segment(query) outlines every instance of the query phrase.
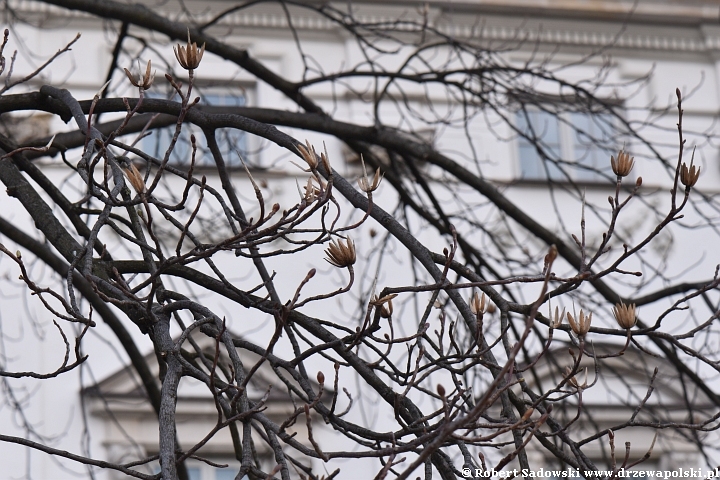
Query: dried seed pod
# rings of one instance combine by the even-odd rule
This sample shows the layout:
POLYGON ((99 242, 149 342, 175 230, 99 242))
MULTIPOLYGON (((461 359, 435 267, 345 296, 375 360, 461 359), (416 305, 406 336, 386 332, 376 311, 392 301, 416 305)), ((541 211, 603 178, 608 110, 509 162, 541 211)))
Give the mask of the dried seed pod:
POLYGON ((302 157, 312 170, 317 169, 318 163, 317 154, 313 146, 312 146, 307 139, 305 145, 299 144, 296 147, 298 151, 302 157))
POLYGON ((566 313, 564 307, 563 309, 561 313, 560 313, 559 309, 556 305, 554 317, 551 313, 550 323, 550 327, 554 329, 556 329, 560 327, 561 326, 566 313))
POLYGON ((681 167, 680 178, 682 184, 685 185, 688 189, 691 188, 696 184, 700 174, 700 167, 695 166, 692 162, 689 168, 686 163, 683 163, 681 167))
POLYGON ((630 329, 635 325, 637 321, 636 312, 636 308, 635 304, 625 305, 624 303, 620 302, 613 307, 613 314, 619 326, 624 329, 630 329))
POLYGON ((577 321, 569 311, 567 314, 567 318, 571 328, 575 334, 579 337, 584 337, 588 332, 591 325, 592 315, 592 311, 587 317, 582 309, 581 309, 577 319, 577 321))
POLYGON ((369 181, 366 170, 364 160, 361 154, 361 159, 363 174, 358 180, 358 185, 361 190, 366 193, 374 192, 378 188, 381 181, 383 177, 381 174, 380 169, 376 169, 372 182, 369 181))
POLYGON ((151 73, 151 60, 148 60, 145 73, 141 78, 139 74, 137 80, 135 77, 127 68, 124 68, 124 71, 130 82, 136 87, 138 87, 144 90, 148 90, 153 83, 155 75, 154 73, 151 73))
POLYGON ((393 311, 392 299, 396 298, 398 294, 389 294, 380 298, 373 296, 371 300, 370 304, 380 308, 380 316, 383 318, 391 318, 393 311))
POLYGON ((354 243, 348 236, 344 245, 342 240, 335 241, 333 240, 325 251, 328 257, 326 261, 339 268, 351 267, 356 262, 356 255, 354 243))
POLYGON ((196 42, 191 43, 189 29, 188 31, 188 38, 187 45, 184 47, 179 44, 173 49, 177 60, 184 69, 191 71, 197 68, 203 56, 205 49, 205 42, 199 49, 196 42))
POLYGON ((470 299, 470 306, 471 312, 477 316, 481 317, 485 313, 485 309, 486 303, 485 298, 486 298, 483 292, 481 298, 476 291, 470 299))
POLYGON ((614 173, 619 177, 624 177, 628 175, 632 169, 634 165, 634 157, 631 158, 624 150, 620 150, 618 154, 617 161, 614 156, 611 156, 611 166, 614 173))
POLYGON ((129 182, 136 191, 137 193, 141 193, 145 192, 146 188, 144 179, 142 175, 134 164, 130 160, 125 157, 118 157, 118 162, 127 178, 129 182))
POLYGON ((585 370, 585 378, 582 384, 579 383, 575 375, 571 376, 572 372, 572 368, 566 366, 565 371, 565 376, 568 377, 568 383, 574 387, 579 390, 587 388, 587 367, 585 370))

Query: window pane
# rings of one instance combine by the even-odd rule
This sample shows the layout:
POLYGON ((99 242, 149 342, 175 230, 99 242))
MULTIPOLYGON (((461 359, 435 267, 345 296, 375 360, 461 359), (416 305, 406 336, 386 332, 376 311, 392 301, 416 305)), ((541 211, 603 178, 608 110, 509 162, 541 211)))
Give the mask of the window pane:
POLYGON ((607 173, 610 169, 609 158, 611 153, 607 147, 610 143, 609 128, 612 124, 610 115, 596 115, 584 113, 572 113, 571 120, 574 132, 574 145, 573 152, 575 156, 575 161, 581 166, 576 170, 575 179, 582 181, 600 181, 604 178, 601 172, 607 173))
MULTIPOLYGON (((215 469, 215 480, 234 480, 238 472, 234 469, 227 468, 225 469, 215 469)), ((247 476, 242 477, 247 479, 247 476)))
POLYGON ((518 129, 527 135, 529 139, 520 136, 518 140, 519 161, 521 178, 542 180, 547 179, 562 181, 573 180, 583 182, 605 182, 611 175, 609 157, 619 146, 613 130, 614 119, 611 115, 579 112, 565 113, 560 116, 544 111, 530 111, 526 113, 521 111, 517 113, 516 121, 518 129), (551 159, 543 160, 538 151, 538 145, 551 159), (561 160, 561 167, 554 163, 555 158, 561 160), (531 139, 537 138, 537 146, 531 139))
POLYGON ((519 136, 519 154, 521 178, 526 179, 562 179, 564 176, 556 164, 550 161, 544 161, 539 154, 536 144, 530 140, 537 139, 539 145, 549 157, 556 159, 561 157, 560 132, 558 118, 551 113, 540 111, 521 112, 517 113, 517 128, 531 139, 519 136))
MULTIPOLYGON (((247 153, 246 140, 247 136, 246 132, 241 131, 234 129, 220 129, 216 131, 216 139, 220 148, 225 164, 231 166, 242 166, 241 157, 244 159, 247 153)), ((244 106, 246 103, 246 98, 238 92, 228 92, 222 93, 215 92, 204 95, 201 103, 212 106, 225 106, 229 107, 238 106, 244 106)), ((214 160, 209 150, 199 165, 214 165, 214 160)))
MULTIPOLYGON (((191 151, 190 138, 191 134, 195 134, 198 141, 198 151, 196 155, 196 166, 214 166, 215 162, 211 153, 207 147, 207 143, 201 131, 187 123, 182 126, 182 130, 169 160, 175 165, 189 165, 191 161, 191 151)), ((236 167, 242 164, 240 158, 244 158, 247 154, 247 136, 246 132, 233 129, 217 129, 216 138, 226 165, 236 167)), ((162 159, 170 145, 175 131, 175 125, 157 130, 143 140, 143 148, 149 154, 157 158, 162 159)), ((201 105, 218 106, 245 106, 246 98, 240 91, 234 90, 224 92, 212 91, 201 96, 201 105)), ((157 94, 154 98, 162 98, 157 94)), ((147 97, 152 97, 149 93, 147 97)))
POLYGON ((187 467, 188 476, 189 480, 202 480, 200 468, 196 467, 189 467, 188 469, 187 467))

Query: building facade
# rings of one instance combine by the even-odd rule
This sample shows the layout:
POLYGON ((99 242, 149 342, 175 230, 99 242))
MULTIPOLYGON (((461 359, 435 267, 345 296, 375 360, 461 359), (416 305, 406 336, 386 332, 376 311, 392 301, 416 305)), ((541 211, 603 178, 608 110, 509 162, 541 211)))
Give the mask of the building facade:
MULTIPOLYGON (((623 146, 637 158, 630 180, 641 178, 645 192, 667 192, 674 177, 648 158, 678 155, 676 89, 682 91, 687 148, 696 145, 695 161, 702 171, 700 190, 712 198, 720 182, 715 134, 720 106, 720 7, 716 2, 656 0, 549 1, 507 0, 353 2, 329 7, 347 8, 372 37, 374 26, 394 24, 397 32, 423 21, 443 37, 479 45, 506 77, 484 77, 480 71, 472 88, 494 107, 473 104, 471 113, 450 88, 432 81, 376 82, 371 75, 344 75, 370 68, 411 76, 421 74, 416 51, 378 36, 365 45, 329 13, 299 5, 262 3, 214 18, 234 3, 220 0, 208 2, 159 2, 145 6, 174 20, 207 26, 208 33, 247 53, 270 72, 293 82, 307 82, 304 94, 338 121, 369 127, 382 123, 458 158, 551 231, 579 225, 584 212, 577 200, 597 206, 616 190, 609 159, 623 146), (583 87, 607 109, 595 111, 576 90, 564 89, 563 82, 583 87), (639 132, 646 144, 629 135, 618 136, 617 131, 639 132), (522 69, 539 73, 526 80, 522 69), (321 74, 329 79, 312 83, 321 74)), ((89 365, 51 382, 8 385, 0 415, 0 431, 38 438, 60 448, 114 461, 156 454, 153 413, 117 344, 106 327, 99 327, 100 334, 86 347, 89 365)), ((161 78, 166 70, 180 79, 171 41, 160 33, 41 2, 14 0, 4 3, 4 19, 12 27, 8 49, 18 51, 13 78, 28 74, 80 31, 83 36, 45 72, 20 86, 30 92, 47 83, 69 89, 78 99, 91 99, 108 79, 110 96, 135 96, 137 91, 119 69, 142 70, 151 59, 156 83, 147 98, 171 98, 174 89, 161 78), (118 32, 125 38, 118 48, 118 32)), ((298 111, 298 103, 245 69, 208 50, 196 72, 196 92, 205 111, 240 108, 298 111)), ((262 138, 235 130, 222 132, 222 151, 236 172, 248 167, 270 204, 291 205, 308 176, 294 166, 286 151, 262 138)), ((640 358, 636 352, 612 359, 584 396, 595 417, 581 419, 586 430, 611 428, 627 417, 640 390, 650 383, 647 372, 627 368, 640 358)), ((6 341, 3 368, 14 371, 29 343, 44 354, 32 360, 37 371, 51 371, 64 347, 46 340, 53 327, 42 306, 28 301, 20 285, 9 286, 2 312, 26 312, 37 323, 9 322, 4 335, 24 341, 6 341)), ((681 275, 689 283, 713 274, 702 267, 685 274, 686 266, 720 264, 720 255, 710 237, 699 240, 697 230, 687 229, 657 238, 650 263, 671 277, 681 275)), ((17 445, 0 445, 8 478, 91 478, 90 470, 17 445)), ((182 444, 198 441, 215 422, 213 399, 195 393, 191 384, 180 393, 178 435, 182 444)), ((663 469, 706 466, 692 439, 662 432, 645 466, 663 469)), ((355 182, 363 170, 357 154, 336 136, 277 122, 281 130, 326 148, 336 170, 355 182)), ((3 128, 13 136, 35 138, 75 129, 56 117, 40 114, 7 120, 3 128)), ((656 387, 660 400, 649 409, 667 413, 671 421, 685 422, 680 391, 670 377, 656 387)), ((472 199, 463 207, 488 224, 500 247, 518 232, 485 210, 483 201, 472 199)), ((467 189, 429 164, 419 166, 439 188, 438 201, 450 203, 467 189)), ((617 445, 632 441, 634 458, 641 457, 654 441, 652 429, 619 431, 617 445)), ((653 228, 646 210, 639 207, 617 228, 628 238, 653 228)), ((229 329, 241 335, 267 335, 274 327, 267 319, 249 330, 239 312, 228 309, 229 329)), ((297 267, 272 258, 267 260, 272 269, 291 268, 291 278, 278 278, 279 287, 289 296, 309 260, 299 260, 297 267)), ((217 437, 203 451, 211 459, 232 464, 234 452, 229 438, 217 437)), ((172 129, 138 140, 142 149, 159 158, 171 142, 172 129)), ((186 127, 170 162, 177 166, 187 165, 191 154, 190 133, 201 137, 201 130, 186 127)), ((187 464, 193 480, 236 478, 194 459, 187 464)), ((336 463, 349 472, 339 478, 371 478, 377 470, 371 460, 356 460, 356 465, 336 463)), ((64 162, 57 156, 38 160, 47 175, 60 185, 67 180, 64 162)), ((208 184, 221 184, 212 172, 213 159, 202 140, 194 164, 208 176, 208 184)), ((537 239, 517 239, 520 262, 533 260, 544 247, 537 239)), ((597 243, 606 225, 592 222, 602 215, 588 210, 587 243, 597 243)), ((426 64, 452 68, 464 59, 441 49, 426 64)), ((332 429, 321 424, 315 431, 320 445, 343 444, 332 429)), ((295 407, 280 395, 267 403, 280 419, 295 407)), ((393 279, 398 284, 414 281, 399 259, 393 279)), ((606 447, 594 442, 590 456, 599 463, 608 461, 606 447)), ((131 334, 151 360, 152 344, 140 331, 131 334)), ((557 460, 530 448, 537 465, 555 466, 557 460)), ((210 242, 228 233, 209 225, 202 232, 210 242)), ((537 384, 558 376, 555 369, 541 366, 537 384)), ((393 191, 380 189, 377 202, 399 202, 393 191)), ((370 253, 376 245, 368 224, 362 246, 370 253)), ((371 150, 381 167, 393 161, 386 152, 371 150)), ((430 235, 422 240, 438 252, 445 244, 430 235)), ((698 416, 707 415, 708 399, 698 395, 698 416)), ((665 277, 658 275, 641 288, 663 286, 665 277)), ((236 177, 240 191, 252 191, 249 179, 236 177)), ((92 478, 114 478, 111 473, 93 470, 92 478)), ((687 221, 703 223, 702 214, 693 211, 687 221)), ((351 411, 359 418, 374 410, 370 399, 365 412, 351 411)), ((313 460, 314 471, 335 469, 313 460)), ((268 465, 272 469, 271 452, 259 452, 268 465)), ((256 385, 254 395, 261 398, 267 385, 256 385)), ((118 115, 102 114, 101 121, 113 121, 118 115)), ((570 364, 567 357, 545 365, 570 364)), ((11 210, 13 201, 6 196, 0 200, 11 210)), ((299 426, 298 437, 307 437, 305 426, 299 426)))

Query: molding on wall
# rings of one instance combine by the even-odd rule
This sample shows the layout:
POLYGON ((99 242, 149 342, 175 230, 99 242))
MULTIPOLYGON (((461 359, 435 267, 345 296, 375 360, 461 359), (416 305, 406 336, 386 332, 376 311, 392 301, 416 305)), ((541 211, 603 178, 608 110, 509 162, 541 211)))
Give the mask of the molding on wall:
MULTIPOLYGON (((461 3, 433 2, 427 13, 428 23, 447 36, 476 40, 588 47, 611 47, 615 48, 686 52, 720 52, 720 28, 716 27, 719 19, 710 13, 710 3, 695 5, 690 13, 698 21, 698 25, 658 26, 654 28, 632 24, 622 33, 622 21, 602 21, 601 12, 607 10, 597 6, 592 10, 598 13, 595 22, 589 18, 588 7, 581 2, 552 0, 548 2, 566 16, 542 19, 528 17, 531 8, 525 8, 527 0, 508 0, 524 17, 508 14, 508 3, 501 9, 497 1, 478 0, 461 3), (572 13, 585 15, 582 20, 573 17, 572 13), (474 15, 478 20, 474 23, 468 22, 474 15), (487 13, 495 7, 495 13, 487 13), (520 21, 522 25, 511 25, 520 21)), ((226 28, 288 29, 288 20, 284 13, 277 11, 239 11, 228 14, 218 25, 226 28)), ((91 15, 30 0, 9 0, 8 6, 19 13, 34 17, 34 21, 56 21, 60 18, 74 18, 93 19, 91 15)), ((408 1, 394 0, 392 6, 375 7, 371 4, 358 4, 358 19, 368 23, 397 23, 397 14, 405 12, 408 19, 420 19, 420 13, 408 1), (379 10, 383 13, 367 14, 369 10, 379 10)), ((304 14, 293 17, 295 28, 308 31, 340 33, 338 26, 326 18, 304 14)), ((647 0, 638 7, 639 12, 651 6, 662 9, 667 2, 652 2, 647 0)), ((197 14, 195 20, 201 22, 209 21, 219 10, 197 14)), ((394 26, 397 31, 413 32, 413 25, 399 23, 394 26)), ((606 1, 591 4, 619 5, 624 2, 606 1)), ((672 9, 661 16, 669 22, 672 9)))

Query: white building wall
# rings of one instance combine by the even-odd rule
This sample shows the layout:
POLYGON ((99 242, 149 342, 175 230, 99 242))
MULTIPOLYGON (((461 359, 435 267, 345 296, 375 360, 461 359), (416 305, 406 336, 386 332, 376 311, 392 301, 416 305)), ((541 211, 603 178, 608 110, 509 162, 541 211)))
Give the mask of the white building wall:
MULTIPOLYGON (((620 83, 652 73, 647 85, 626 100, 628 120, 644 121, 648 104, 659 111, 653 126, 642 131, 654 145, 670 155, 677 150, 676 113, 672 106, 676 86, 686 93, 684 123, 689 131, 716 132, 713 122, 720 107, 720 31, 717 27, 637 25, 630 23, 612 52, 612 63, 608 83, 620 83)), ((84 350, 90 357, 89 366, 48 382, 8 380, 16 394, 24 392, 17 385, 26 385, 28 398, 27 419, 21 419, 9 403, 8 389, 4 389, 5 405, 0 407, 0 432, 28 437, 21 424, 26 420, 54 445, 74 452, 102 457, 107 446, 103 441, 103 423, 96 418, 87 418, 91 438, 85 451, 84 423, 79 398, 80 385, 92 384, 113 372, 126 360, 106 327, 99 323, 84 350)), ((9 47, 20 51, 15 69, 16 76, 25 75, 81 30, 82 36, 69 54, 62 56, 46 74, 29 84, 32 89, 43 83, 66 86, 80 99, 90 98, 104 82, 112 44, 99 21, 77 17, 61 18, 56 9, 40 28, 15 25, 9 47)), ((579 225, 580 207, 563 194, 558 195, 559 212, 555 211, 546 187, 515 182, 519 174, 517 146, 508 127, 500 125, 490 131, 481 115, 471 122, 471 138, 483 176, 495 180, 506 195, 532 216, 553 228, 561 220, 568 225, 579 225)), ((565 52, 556 56, 554 66, 571 62, 611 41, 623 26, 618 22, 523 17, 520 7, 517 15, 489 15, 478 21, 476 15, 453 16, 458 32, 484 25, 483 35, 496 41, 512 37, 513 28, 550 42, 541 44, 540 55, 550 54, 559 46, 565 52)), ((2 284, 1 318, 7 370, 52 371, 65 351, 52 326, 52 317, 13 280, 2 284)), ((262 23, 279 24, 283 18, 240 16, 238 22, 257 22, 254 26, 240 25, 229 38, 234 45, 244 47, 268 68, 295 81, 300 79, 302 68, 294 41, 285 28, 261 28, 262 23)), ((23 448, 4 443, 0 448, 6 478, 19 478, 30 472, 32 478, 75 478, 87 475, 83 467, 23 448)), ((363 61, 355 41, 339 31, 313 28, 300 32, 312 40, 303 41, 303 48, 327 73, 363 61)), ((236 82, 247 86, 253 105, 292 110, 298 108, 278 91, 208 52, 197 72, 198 78, 236 82)), ((327 84, 308 89, 308 95, 341 120, 371 125, 373 119, 368 106, 342 86, 332 91, 327 84)), ((267 176, 272 199, 285 206, 295 202, 296 178, 302 186, 303 176, 288 162, 289 156, 278 147, 269 146, 259 154, 270 163, 283 158, 277 165, 291 177, 267 176)), ((289 267, 285 258, 269 259, 268 267, 283 273, 277 279, 281 295, 290 296, 300 280, 313 265, 323 269, 319 247, 289 267)), ((695 141, 701 146, 695 157, 703 172, 700 188, 714 194, 720 184, 717 146, 689 133, 688 147, 695 141)), ((720 264, 720 251, 712 245, 697 245, 690 233, 679 233, 675 245, 694 245, 690 252, 676 246, 673 272, 681 273, 684 264, 701 260, 708 265, 720 264)), ((672 181, 666 172, 641 160, 643 146, 629 145, 638 158, 634 172, 643 177, 644 187, 666 192, 672 181)), ((470 158, 466 134, 460 128, 440 128, 435 143, 439 149, 470 158)), ((343 165, 343 146, 325 135, 281 129, 319 146, 325 141, 334 166, 343 165)), ((226 312, 232 327, 244 330, 250 322, 266 322, 258 335, 268 334, 269 319, 253 318, 231 306, 217 308, 226 312)), ((603 63, 592 61, 563 72, 569 82, 592 78, 603 63)), ((517 65, 528 59, 535 44, 531 41, 505 56, 517 65)), ((588 199, 599 203, 613 190, 611 186, 587 189, 588 199)), ((396 108, 383 105, 382 116, 389 126, 401 118, 396 108)), ((363 229, 357 245, 368 250, 378 243, 363 229)), ((355 91, 367 91, 373 82, 355 78, 349 83, 355 91)), ((65 174, 63 169, 48 165, 45 171, 61 184, 65 174)), ((3 194, 0 198, 0 209, 17 209, 17 202, 3 194)), ((162 82, 163 64, 147 51, 143 58, 152 58, 158 72, 156 82, 162 82)), ((407 278, 381 276, 381 280, 399 284, 413 281, 408 271, 407 278)), ((134 92, 116 76, 114 87, 128 96, 134 92)), ((595 236, 604 226, 597 217, 587 230, 595 236)), ((327 430, 319 443, 331 445, 339 440, 327 430)), ((403 84, 410 92, 418 94, 420 109, 424 90, 417 86, 403 84)), ((378 14, 395 15, 406 7, 384 7, 378 14)), ((626 99, 627 89, 608 89, 606 94, 626 99)), ((640 223, 631 214, 627 223, 619 226, 629 231, 640 223)), ((8 278, 15 279, 18 272, 3 258, 8 278)), ((169 44, 159 48, 169 62, 173 59, 169 44)), ((429 245, 442 251, 442 240, 428 237, 429 245)), ((151 350, 148 340, 132 330, 144 349, 151 350)), ((53 126, 59 129, 74 129, 74 121, 66 126, 55 119, 53 126)), ((701 268, 695 275, 704 279, 713 272, 701 268)), ((39 267, 34 270, 40 278, 53 278, 39 267)), ((384 200, 390 196, 387 185, 378 195, 384 200)), ((430 91, 433 102, 442 102, 443 96, 430 91)), ((544 247, 528 243, 536 256, 544 247)), ((333 273, 329 278, 345 281, 343 273, 333 273)), ((397 60, 390 57, 387 66, 392 68, 397 60)), ((547 85, 539 84, 538 91, 549 90, 547 85)), ((490 113, 488 121, 495 125, 496 118, 490 113)), ((28 222, 19 212, 17 222, 28 222)), ((33 3, 18 2, 22 9, 33 3)), ((15 399, 24 406, 24 397, 15 399)), ((102 472, 94 478, 106 478, 102 472)))

